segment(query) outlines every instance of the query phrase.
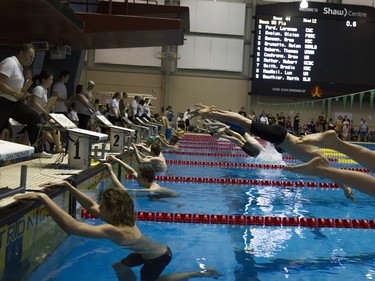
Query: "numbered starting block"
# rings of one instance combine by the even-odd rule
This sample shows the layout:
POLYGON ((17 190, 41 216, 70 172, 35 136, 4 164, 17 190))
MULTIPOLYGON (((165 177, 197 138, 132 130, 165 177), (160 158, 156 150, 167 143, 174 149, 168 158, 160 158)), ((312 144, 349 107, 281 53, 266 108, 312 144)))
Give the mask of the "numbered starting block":
POLYGON ((122 127, 113 125, 105 116, 101 115, 96 115, 96 119, 101 124, 98 126, 103 126, 109 129, 110 135, 110 151, 113 152, 118 153, 122 153, 125 147, 129 147, 133 141, 133 140, 135 136, 135 130, 122 127))
POLYGON ((67 133, 68 139, 68 166, 74 168, 81 169, 85 169, 90 168, 91 164, 91 159, 92 143, 100 143, 104 142, 108 140, 108 135, 88 130, 78 128, 76 125, 63 114, 59 114, 51 113, 49 115, 55 123, 51 125, 55 127, 55 128, 63 130, 67 133))
POLYGON ((126 117, 122 117, 122 119, 126 124, 130 126, 131 129, 135 130, 135 138, 133 141, 137 143, 141 142, 142 140, 147 139, 147 137, 151 135, 150 130, 150 128, 145 126, 135 124, 127 118, 126 117))

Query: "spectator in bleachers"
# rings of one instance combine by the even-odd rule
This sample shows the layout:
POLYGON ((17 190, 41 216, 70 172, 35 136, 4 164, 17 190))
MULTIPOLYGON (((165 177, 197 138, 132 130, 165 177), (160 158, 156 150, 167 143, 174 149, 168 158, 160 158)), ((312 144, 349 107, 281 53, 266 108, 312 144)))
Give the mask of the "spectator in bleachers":
POLYGON ((294 134, 297 136, 301 135, 300 134, 300 117, 298 112, 297 112, 294 118, 293 126, 294 134))
POLYGON ((262 110, 262 112, 260 116, 259 117, 259 122, 265 124, 269 124, 269 121, 267 116, 264 110, 262 110))
POLYGON ((278 124, 284 127, 286 126, 286 119, 283 112, 280 112, 280 113, 277 120, 278 124))
POLYGON ((343 120, 342 125, 342 140, 346 141, 350 140, 350 138, 351 126, 349 118, 345 117, 343 120))
POLYGON ((254 122, 258 121, 257 120, 257 117, 254 110, 250 110, 250 112, 248 118, 254 122))
POLYGON ((247 117, 247 114, 244 106, 243 105, 238 113, 239 114, 245 117, 247 117))
POLYGON ((368 126, 367 121, 363 118, 361 118, 361 120, 359 124, 359 141, 368 141, 368 126))

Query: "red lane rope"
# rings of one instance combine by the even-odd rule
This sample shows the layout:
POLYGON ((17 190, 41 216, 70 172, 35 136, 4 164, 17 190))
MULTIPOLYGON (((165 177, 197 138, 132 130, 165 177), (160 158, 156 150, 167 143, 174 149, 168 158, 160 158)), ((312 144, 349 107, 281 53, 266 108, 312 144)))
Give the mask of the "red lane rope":
MULTIPOLYGON (((167 222, 184 223, 209 224, 219 224, 242 225, 274 226, 289 226, 312 227, 347 228, 370 229, 375 229, 375 220, 338 218, 316 218, 312 217, 308 218, 267 216, 253 216, 237 215, 215 214, 200 214, 160 212, 154 212, 140 211, 136 213, 138 220, 145 221, 167 222)), ((95 218, 97 217, 85 209, 81 211, 81 218, 95 218)))
POLYGON ((242 149, 237 146, 229 147, 230 146, 223 147, 201 146, 191 146, 179 145, 180 148, 187 149, 196 149, 201 150, 205 149, 216 150, 240 150, 242 149))
MULTIPOLYGON (((255 180, 251 179, 225 178, 211 178, 195 177, 173 176, 155 176, 155 180, 158 181, 181 182, 196 183, 203 183, 224 184, 228 184, 251 185, 277 186, 282 187, 298 187, 321 188, 338 188, 338 185, 336 183, 318 182, 304 182, 296 181, 298 182, 288 181, 262 180, 255 179, 255 180)), ((133 176, 127 175, 125 179, 135 180, 133 176)))
MULTIPOLYGON (((285 168, 285 165, 270 164, 266 164, 244 163, 237 163, 225 162, 221 163, 217 162, 195 161, 173 160, 166 160, 167 164, 170 165, 190 165, 209 166, 213 166, 222 168, 225 167, 251 168, 272 169, 281 169, 285 168)), ((355 171, 364 172, 368 173, 371 172, 367 169, 363 168, 352 168, 344 167, 339 169, 355 171)))
MULTIPOLYGON (((235 154, 221 153, 201 152, 195 152, 177 151, 167 150, 162 152, 165 154, 169 154, 188 155, 205 156, 224 157, 231 157, 246 158, 250 157, 246 154, 235 154)), ((284 154, 282 158, 285 160, 298 160, 295 158, 290 156, 286 156, 284 154)), ((334 158, 326 158, 330 161, 333 162, 337 162, 338 160, 334 158)))
POLYGON ((212 146, 229 147, 235 147, 236 145, 227 141, 209 142, 187 142, 179 141, 179 144, 186 145, 195 145, 200 146, 207 145, 205 146, 210 145, 212 148, 212 146))

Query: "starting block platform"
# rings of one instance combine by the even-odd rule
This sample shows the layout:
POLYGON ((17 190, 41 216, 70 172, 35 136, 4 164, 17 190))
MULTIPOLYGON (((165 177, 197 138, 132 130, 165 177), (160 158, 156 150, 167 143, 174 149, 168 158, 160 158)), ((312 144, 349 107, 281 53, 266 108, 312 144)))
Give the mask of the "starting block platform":
POLYGON ((140 142, 144 139, 147 139, 148 136, 152 135, 150 131, 151 129, 148 127, 140 125, 135 124, 127 118, 126 117, 122 117, 122 119, 131 129, 135 130, 135 142, 139 143, 140 142))
POLYGON ((93 131, 83 129, 79 128, 68 118, 63 114, 50 113, 49 115, 56 124, 50 124, 58 128, 66 131, 68 139, 68 166, 73 168, 84 169, 90 168, 91 164, 91 160, 90 159, 92 150, 92 146, 93 142, 98 143, 104 142, 108 140, 108 135, 93 131))
POLYGON ((109 129, 110 135, 110 151, 113 152, 118 153, 122 153, 124 149, 126 146, 130 146, 135 136, 135 130, 123 127, 113 125, 105 116, 101 115, 96 115, 96 120, 99 121, 100 125, 98 126, 103 126, 109 129))
POLYGON ((34 153, 34 147, 6 141, 0 140, 0 165, 2 165, 8 161, 11 162, 15 162, 27 159, 33 155, 34 153))

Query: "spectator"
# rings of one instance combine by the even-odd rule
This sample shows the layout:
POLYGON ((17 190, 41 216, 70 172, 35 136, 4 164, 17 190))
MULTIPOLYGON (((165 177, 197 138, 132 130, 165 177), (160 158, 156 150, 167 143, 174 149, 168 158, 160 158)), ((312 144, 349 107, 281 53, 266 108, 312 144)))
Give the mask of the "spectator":
POLYGON ((51 155, 42 151, 42 147, 40 142, 38 142, 39 129, 37 125, 41 123, 41 119, 38 113, 28 105, 22 101, 30 95, 27 91, 27 89, 23 89, 24 84, 23 67, 27 67, 31 65, 35 57, 35 50, 32 44, 22 44, 17 50, 16 55, 6 58, 0 62, 0 131, 3 131, 8 125, 9 118, 12 118, 18 122, 26 125, 26 130, 28 134, 31 145, 35 147, 35 152, 34 157, 50 158, 51 155))
POLYGON ((93 103, 94 102, 94 98, 93 91, 94 93, 95 82, 91 80, 89 82, 88 80, 88 85, 86 89, 84 90, 84 94, 89 101, 89 102, 93 103))
POLYGON ((131 100, 130 107, 128 109, 128 118, 130 121, 134 121, 133 120, 137 113, 137 110, 138 104, 141 99, 139 96, 135 96, 132 101, 131 100))
POLYGON ((189 129, 190 125, 190 118, 189 114, 190 112, 190 108, 188 108, 185 112, 183 116, 183 120, 185 123, 185 128, 188 129, 189 129))
POLYGON ((168 120, 168 121, 173 123, 174 115, 174 113, 172 109, 172 106, 168 106, 166 110, 167 114, 166 116, 168 120))
POLYGON ((286 127, 286 120, 283 112, 280 112, 280 113, 277 120, 278 124, 284 127, 286 127))
POLYGON ((264 110, 262 110, 262 112, 259 118, 259 122, 265 124, 269 124, 269 121, 267 116, 264 110))
POLYGON ((128 95, 125 91, 124 93, 123 91, 121 99, 119 100, 119 104, 120 116, 125 118, 127 113, 126 113, 128 105, 127 105, 126 101, 128 97, 128 95))
POLYGON ((247 113, 246 112, 245 107, 242 106, 239 112, 237 113, 245 117, 247 117, 247 113))
MULTIPOLYGON (((50 112, 48 112, 45 110, 48 101, 47 94, 48 90, 51 86, 53 82, 53 76, 50 72, 43 71, 39 76, 39 81, 40 85, 37 86, 33 89, 30 101, 30 105, 41 115, 42 119, 48 124, 47 117, 50 112)), ((60 136, 60 132, 57 130, 53 130, 49 127, 46 131, 46 126, 44 126, 42 132, 43 138, 50 144, 54 144, 53 153, 63 153, 64 150, 61 144, 60 136)))
POLYGON ((80 85, 77 85, 74 100, 76 104, 77 113, 79 120, 78 127, 82 129, 88 129, 88 125, 91 117, 91 114, 94 113, 95 109, 94 105, 90 103, 90 102, 84 93, 84 87, 82 84, 78 84, 80 85))
POLYGON ((257 117, 254 110, 250 110, 250 112, 248 118, 254 122, 258 121, 257 120, 257 117))
POLYGON ((71 105, 68 115, 69 119, 74 123, 78 126, 79 120, 76 109, 76 104, 73 102, 71 105))
POLYGON ((68 117, 68 110, 67 106, 68 102, 68 98, 66 84, 69 80, 70 78, 70 74, 68 71, 64 70, 65 71, 61 71, 59 80, 53 87, 53 96, 56 96, 57 98, 54 108, 54 112, 57 113, 63 114, 68 117))
POLYGON ((144 117, 145 115, 145 110, 144 112, 145 108, 144 109, 145 100, 143 99, 141 99, 138 104, 137 107, 137 111, 136 116, 140 118, 144 117))
POLYGON ((120 115, 119 102, 121 98, 121 94, 120 92, 116 92, 113 97, 110 105, 110 109, 108 113, 108 119, 112 124, 116 125, 120 125, 121 123, 119 117, 120 119, 120 115))
POLYGON ((294 134, 297 136, 301 135, 300 134, 300 118, 299 113, 296 113, 295 117, 294 118, 293 126, 294 134))
POLYGON ((361 120, 359 124, 359 136, 358 141, 368 141, 368 126, 367 121, 363 118, 361 118, 361 120))
POLYGON ((345 117, 342 124, 342 139, 343 141, 347 141, 350 140, 350 136, 351 126, 349 118, 345 117))

